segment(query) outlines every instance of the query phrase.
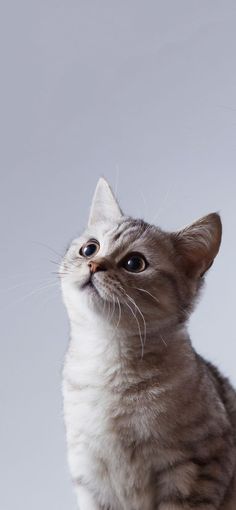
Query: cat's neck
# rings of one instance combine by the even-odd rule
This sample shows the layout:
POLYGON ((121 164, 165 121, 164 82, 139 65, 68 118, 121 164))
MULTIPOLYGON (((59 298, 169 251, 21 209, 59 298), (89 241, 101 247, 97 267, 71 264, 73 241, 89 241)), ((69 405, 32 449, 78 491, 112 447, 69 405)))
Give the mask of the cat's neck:
POLYGON ((153 370, 175 370, 180 370, 189 365, 195 360, 195 353, 193 349, 185 325, 173 326, 148 333, 145 339, 138 334, 131 334, 123 330, 97 320, 98 321, 80 319, 82 320, 71 321, 71 348, 81 363, 89 360, 91 365, 98 365, 105 370, 115 365, 117 369, 131 367, 134 372, 153 370))

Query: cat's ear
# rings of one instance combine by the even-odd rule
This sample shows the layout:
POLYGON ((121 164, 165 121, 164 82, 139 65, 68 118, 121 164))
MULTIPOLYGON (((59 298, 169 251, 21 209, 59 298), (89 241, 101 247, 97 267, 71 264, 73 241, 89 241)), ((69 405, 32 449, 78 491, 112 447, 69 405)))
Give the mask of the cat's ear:
POLYGON ((189 277, 202 277, 212 264, 220 248, 222 233, 222 226, 220 216, 216 213, 212 213, 198 220, 189 226, 178 232, 173 234, 172 238, 183 268, 189 277))
POLYGON ((121 218, 123 214, 115 197, 108 183, 104 178, 100 178, 97 184, 93 198, 90 211, 89 220, 88 224, 90 226, 94 224, 103 220, 108 220, 115 221, 121 218))

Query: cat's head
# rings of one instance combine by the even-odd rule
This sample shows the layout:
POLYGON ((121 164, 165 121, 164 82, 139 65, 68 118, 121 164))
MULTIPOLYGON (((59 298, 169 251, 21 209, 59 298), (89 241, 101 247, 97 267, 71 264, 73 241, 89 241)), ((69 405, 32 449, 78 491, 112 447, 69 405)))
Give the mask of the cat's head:
POLYGON ((77 320, 95 315, 118 328, 123 326, 140 329, 143 333, 145 328, 152 330, 184 322, 188 317, 204 278, 206 272, 212 264, 220 246, 222 229, 219 215, 214 213, 204 217, 180 231, 172 233, 166 232, 139 219, 134 219, 123 214, 107 182, 102 177, 98 182, 92 203, 88 226, 82 235, 74 240, 66 253, 60 268, 64 300, 71 319, 77 320))

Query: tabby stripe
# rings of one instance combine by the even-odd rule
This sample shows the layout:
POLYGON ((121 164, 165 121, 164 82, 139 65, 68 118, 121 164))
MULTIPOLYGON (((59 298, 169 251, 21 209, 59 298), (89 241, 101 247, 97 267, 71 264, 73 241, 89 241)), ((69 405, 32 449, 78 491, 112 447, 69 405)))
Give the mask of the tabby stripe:
POLYGON ((207 481, 220 485, 225 486, 225 480, 220 479, 220 478, 210 474, 204 473, 200 473, 199 475, 200 481, 207 481))
POLYGON ((197 508, 202 508, 205 510, 205 506, 207 505, 211 508, 215 508, 215 501, 211 498, 207 497, 193 496, 195 495, 184 498, 186 497, 167 497, 162 499, 161 502, 162 503, 173 505, 182 505, 186 504, 190 506, 188 507, 192 509, 197 508))

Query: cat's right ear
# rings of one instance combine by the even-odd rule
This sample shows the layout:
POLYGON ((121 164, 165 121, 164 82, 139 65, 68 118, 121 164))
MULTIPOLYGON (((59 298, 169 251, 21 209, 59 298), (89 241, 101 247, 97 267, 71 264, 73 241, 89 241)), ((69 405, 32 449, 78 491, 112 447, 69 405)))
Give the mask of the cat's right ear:
POLYGON ((88 225, 91 226, 98 222, 110 220, 113 221, 119 220, 123 215, 123 214, 115 197, 107 181, 103 177, 99 179, 96 187, 91 206, 88 225))
POLYGON ((188 276, 193 277, 202 277, 212 264, 220 248, 222 232, 222 226, 220 216, 216 213, 212 213, 202 218, 180 231, 172 235, 172 239, 178 255, 179 255, 183 267, 188 276))

